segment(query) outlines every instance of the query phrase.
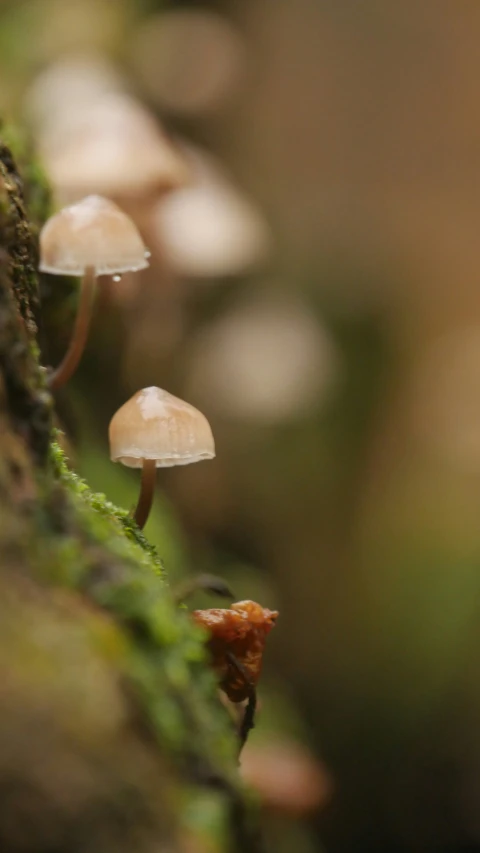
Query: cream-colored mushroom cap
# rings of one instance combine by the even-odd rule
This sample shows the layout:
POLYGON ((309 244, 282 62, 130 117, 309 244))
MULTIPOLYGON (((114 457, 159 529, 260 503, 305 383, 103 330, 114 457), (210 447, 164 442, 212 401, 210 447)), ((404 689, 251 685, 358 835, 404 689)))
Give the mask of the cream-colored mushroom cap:
POLYGON ((215 454, 214 440, 209 423, 203 414, 191 405, 159 388, 152 386, 138 392, 116 412, 110 423, 109 430, 110 452, 112 461, 118 461, 129 467, 141 468, 145 459, 155 460, 157 467, 170 467, 176 465, 184 465, 213 458, 215 454))
POLYGON ((240 274, 265 261, 271 248, 271 235, 266 222, 253 202, 238 189, 216 160, 198 149, 184 146, 183 152, 191 168, 193 178, 191 183, 160 199, 154 211, 154 222, 163 256, 175 272, 189 277, 212 278, 240 274))
POLYGON ((101 53, 81 51, 77 53, 68 53, 49 63, 46 68, 35 76, 25 95, 24 102, 27 118, 36 128, 41 130, 57 122, 66 112, 78 111, 95 100, 120 91, 124 85, 123 75, 101 53))
POLYGON ((87 267, 94 267, 96 275, 120 273, 139 270, 148 266, 148 255, 138 230, 130 218, 112 202, 99 196, 92 195, 75 204, 65 208, 48 220, 40 233, 40 271, 57 274, 74 275, 82 275, 87 267))
POLYGON ((133 99, 123 95, 110 95, 70 115, 57 129, 56 133, 45 133, 43 144, 43 155, 49 177, 62 198, 74 200, 92 192, 115 198, 137 198, 172 190, 190 181, 189 169, 181 154, 152 116, 133 99))

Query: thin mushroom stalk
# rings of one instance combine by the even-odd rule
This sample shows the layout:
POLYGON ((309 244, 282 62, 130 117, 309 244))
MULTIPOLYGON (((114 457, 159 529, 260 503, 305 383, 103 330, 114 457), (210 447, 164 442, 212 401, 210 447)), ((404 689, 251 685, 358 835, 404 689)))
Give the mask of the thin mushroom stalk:
POLYGON ((142 468, 141 485, 140 493, 137 505, 134 514, 134 519, 140 529, 142 529, 148 519, 153 501, 156 481, 156 463, 154 459, 144 459, 142 468))
POLYGON ((140 497, 133 516, 140 529, 146 523, 154 496, 156 467, 167 467, 190 464, 215 457, 215 446, 210 426, 205 416, 191 405, 162 389, 152 386, 138 392, 115 413, 109 424, 110 459, 114 462, 118 462, 132 468, 142 469, 140 497))
POLYGON ((51 275, 82 276, 78 310, 70 343, 63 361, 50 375, 49 386, 51 390, 56 390, 65 384, 77 367, 85 347, 91 319, 96 280, 98 276, 109 275, 113 276, 130 271, 137 271, 147 267, 146 250, 138 230, 129 217, 112 202, 99 196, 90 196, 74 204, 64 208, 50 218, 43 227, 40 234, 40 271, 51 275))
POLYGON ((71 378, 78 365, 86 345, 92 314, 95 289, 96 274, 94 266, 88 266, 82 279, 79 305, 72 335, 69 346, 65 355, 59 366, 54 370, 49 379, 49 386, 52 391, 60 388, 71 378))

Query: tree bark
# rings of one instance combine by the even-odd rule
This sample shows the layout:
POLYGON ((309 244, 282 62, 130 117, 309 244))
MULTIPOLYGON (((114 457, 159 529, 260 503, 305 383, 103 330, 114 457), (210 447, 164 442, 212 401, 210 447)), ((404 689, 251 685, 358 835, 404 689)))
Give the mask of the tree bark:
POLYGON ((236 740, 220 704, 199 631, 171 597, 160 560, 125 512, 94 493, 70 470, 52 426, 54 406, 38 356, 37 330, 40 314, 37 283, 37 230, 49 195, 27 157, 24 183, 8 147, 0 141, 0 802, 0 850, 4 853, 123 853, 155 853, 201 849, 201 833, 191 815, 202 812, 199 802, 208 801, 211 818, 210 835, 219 850, 258 850, 258 840, 251 826, 236 773, 236 740), (37 223, 30 221, 25 204, 31 200, 37 223))

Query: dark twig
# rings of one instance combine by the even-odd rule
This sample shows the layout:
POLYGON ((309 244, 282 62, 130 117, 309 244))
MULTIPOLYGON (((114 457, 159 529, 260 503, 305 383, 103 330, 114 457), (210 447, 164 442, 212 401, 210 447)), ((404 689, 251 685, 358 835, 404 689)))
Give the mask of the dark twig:
POLYGON ((236 670, 243 680, 248 693, 247 704, 245 708, 239 732, 240 742, 240 752, 245 744, 250 731, 254 728, 255 722, 255 715, 257 703, 257 698, 256 689, 245 668, 231 652, 227 652, 226 656, 228 661, 236 670))

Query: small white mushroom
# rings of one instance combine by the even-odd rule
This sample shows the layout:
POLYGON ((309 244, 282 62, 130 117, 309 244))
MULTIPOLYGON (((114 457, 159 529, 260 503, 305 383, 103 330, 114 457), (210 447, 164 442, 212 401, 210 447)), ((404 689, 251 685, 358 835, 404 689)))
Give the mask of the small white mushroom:
POLYGON ((210 426, 205 416, 191 405, 162 389, 152 386, 138 392, 118 410, 111 420, 109 428, 110 456, 112 460, 134 468, 142 468, 141 490, 134 517, 139 527, 143 528, 149 514, 153 499, 156 468, 184 465, 214 458, 215 446, 210 426))
POLYGON ((138 231, 132 220, 113 203, 98 196, 89 196, 78 203, 65 208, 48 220, 40 233, 40 271, 59 275, 77 275, 82 277, 79 305, 72 337, 66 355, 57 369, 51 374, 49 385, 52 390, 59 388, 70 378, 78 364, 85 346, 91 317, 96 277, 105 274, 112 275, 139 270, 148 266, 148 254, 138 231))

